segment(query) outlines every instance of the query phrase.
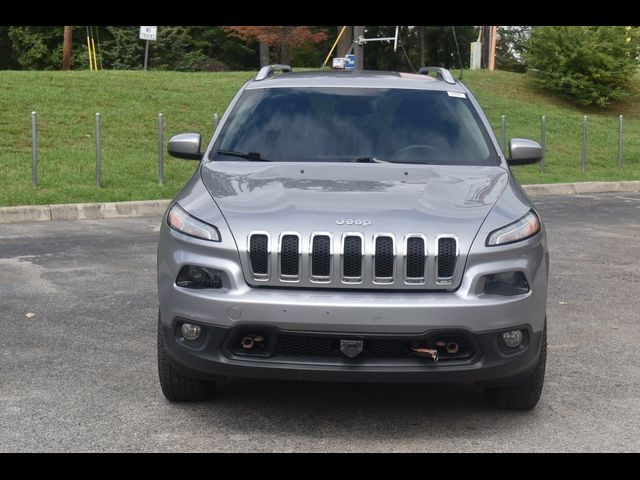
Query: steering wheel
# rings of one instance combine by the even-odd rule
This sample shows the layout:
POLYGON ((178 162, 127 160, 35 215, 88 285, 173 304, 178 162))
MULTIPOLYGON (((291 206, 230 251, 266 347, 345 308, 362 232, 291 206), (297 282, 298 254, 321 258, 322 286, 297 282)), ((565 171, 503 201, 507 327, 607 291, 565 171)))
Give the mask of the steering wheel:
MULTIPOLYGON (((415 157, 409 158, 402 158, 402 155, 413 150, 427 150, 430 152, 434 152, 438 154, 443 154, 444 152, 439 148, 433 146, 431 145, 418 144, 414 145, 410 145, 402 148, 396 151, 389 159, 402 160, 412 160, 416 163, 421 163, 415 160, 415 157)), ((432 154, 427 154, 427 156, 431 156, 432 154)))

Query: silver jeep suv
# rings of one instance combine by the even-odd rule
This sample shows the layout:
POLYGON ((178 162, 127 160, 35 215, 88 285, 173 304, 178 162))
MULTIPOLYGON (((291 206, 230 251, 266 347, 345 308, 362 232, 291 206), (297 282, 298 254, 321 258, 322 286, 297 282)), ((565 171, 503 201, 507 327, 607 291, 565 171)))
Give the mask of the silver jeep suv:
POLYGON ((445 69, 425 66, 418 74, 363 71, 321 71, 293 73, 289 66, 275 65, 264 68, 241 88, 229 106, 204 153, 199 134, 180 134, 170 140, 168 150, 172 156, 200 161, 195 174, 174 200, 163 219, 158 250, 159 323, 158 348, 160 382, 166 398, 177 401, 206 399, 217 379, 237 377, 358 382, 472 382, 485 389, 494 406, 527 410, 537 404, 543 385, 546 354, 546 309, 548 257, 544 228, 536 211, 510 171, 510 166, 538 162, 543 154, 537 142, 512 138, 507 159, 473 95, 445 69))

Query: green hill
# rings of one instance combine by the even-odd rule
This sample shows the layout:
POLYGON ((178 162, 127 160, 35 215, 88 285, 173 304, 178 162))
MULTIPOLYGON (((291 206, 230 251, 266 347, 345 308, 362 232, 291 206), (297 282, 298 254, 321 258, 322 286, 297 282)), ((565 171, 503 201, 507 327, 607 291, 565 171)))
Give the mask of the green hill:
MULTIPOLYGON (((199 73, 106 71, 46 72, 24 72, 0 71, 0 183, 0 205, 36 204, 169 198, 182 186, 195 167, 195 162, 175 160, 165 156, 165 186, 159 187, 157 173, 157 113, 162 112, 165 118, 165 143, 170 135, 186 131, 201 132, 206 143, 212 134, 214 112, 222 113, 242 83, 252 76, 253 72, 199 73), (31 188, 31 147, 30 114, 34 110, 38 112, 39 184, 38 189, 31 188), (101 112, 102 140, 102 189, 95 188, 95 112, 101 112)), ((602 112, 584 111, 536 90, 525 76, 508 72, 465 71, 462 80, 474 92, 499 136, 501 114, 507 117, 507 138, 519 136, 540 139, 540 115, 547 115, 546 155, 545 174, 538 173, 539 166, 518 167, 514 170, 522 183, 540 183, 591 180, 640 179, 640 105, 627 105, 624 110, 602 112), (616 171, 618 113, 625 114, 624 170, 620 173, 616 171), (581 153, 582 117, 585 113, 589 115, 588 169, 584 174, 580 169, 581 153)))

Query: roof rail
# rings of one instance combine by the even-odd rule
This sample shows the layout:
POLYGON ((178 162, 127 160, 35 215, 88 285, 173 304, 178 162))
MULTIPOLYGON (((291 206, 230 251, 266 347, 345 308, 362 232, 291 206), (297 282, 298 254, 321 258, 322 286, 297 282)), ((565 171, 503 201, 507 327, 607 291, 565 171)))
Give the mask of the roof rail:
POLYGON ((261 68, 255 79, 257 81, 263 80, 271 75, 275 71, 279 70, 283 72, 292 72, 292 67, 288 65, 278 64, 274 64, 272 65, 268 65, 261 68))
POLYGON ((442 78, 443 81, 450 84, 455 84, 456 82, 454 78, 451 73, 447 69, 439 67, 428 66, 420 68, 418 73, 427 75, 430 73, 435 73, 442 78))

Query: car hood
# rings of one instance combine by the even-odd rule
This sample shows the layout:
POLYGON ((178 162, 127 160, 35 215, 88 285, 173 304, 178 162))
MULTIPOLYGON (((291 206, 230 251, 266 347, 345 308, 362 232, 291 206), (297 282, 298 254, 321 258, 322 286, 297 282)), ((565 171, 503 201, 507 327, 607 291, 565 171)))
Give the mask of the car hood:
POLYGON ((463 245, 469 245, 492 207, 507 186, 509 173, 500 166, 420 166, 397 164, 291 163, 274 164, 243 161, 207 162, 201 169, 202 180, 219 207, 236 239, 243 238, 251 231, 262 230, 276 234, 283 231, 294 231, 305 233, 316 231, 343 232, 347 231, 388 232, 398 235, 405 233, 456 234, 463 245))
MULTIPOLYGON (((249 284, 255 284, 248 262, 248 239, 252 232, 268 232, 275 243, 283 232, 299 233, 302 240, 302 252, 308 251, 311 233, 331 233, 336 243, 347 233, 363 233, 365 252, 372 252, 375 233, 391 234, 401 243, 407 234, 420 234, 424 236, 428 256, 435 255, 438 235, 456 236, 460 258, 453 283, 446 287, 455 289, 460 284, 466 259, 472 243, 485 218, 508 184, 509 172, 502 167, 438 166, 387 164, 302 163, 268 163, 244 161, 209 162, 201 167, 201 178, 220 209, 232 233, 239 252, 245 278, 249 284)), ((357 288, 383 288, 378 285, 365 283, 357 288)), ((305 279, 294 286, 315 287, 305 279)))

